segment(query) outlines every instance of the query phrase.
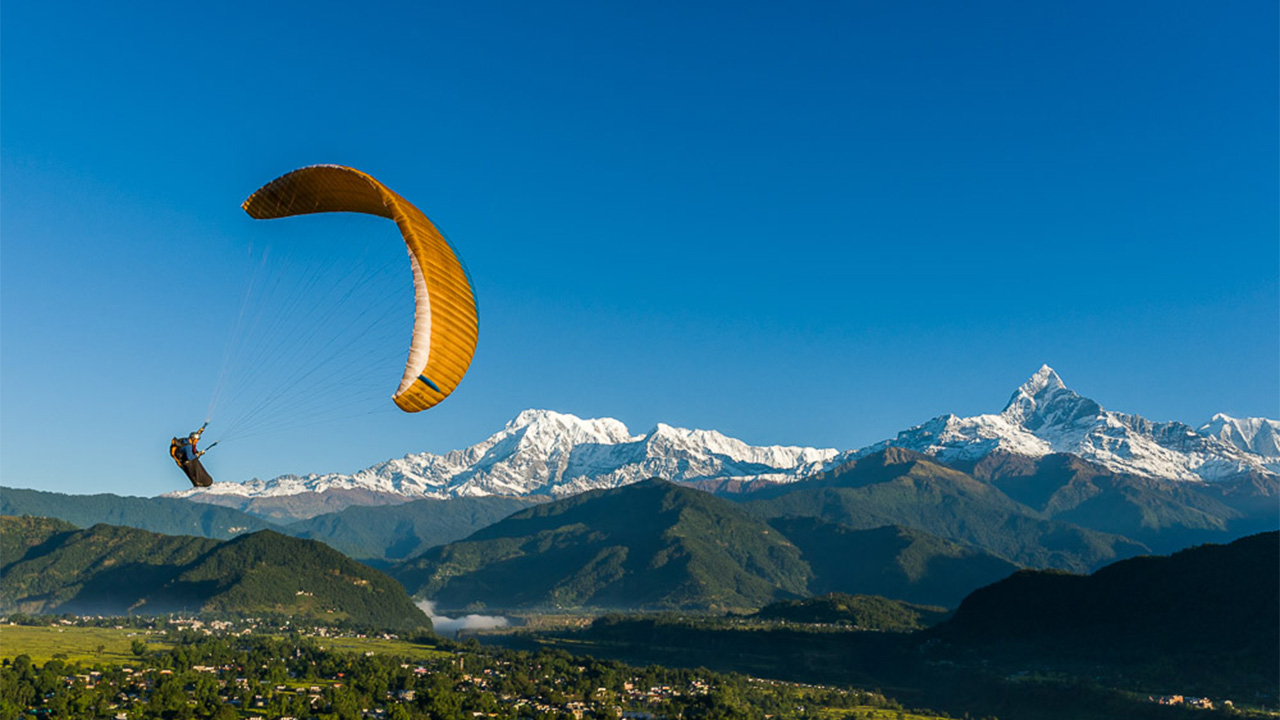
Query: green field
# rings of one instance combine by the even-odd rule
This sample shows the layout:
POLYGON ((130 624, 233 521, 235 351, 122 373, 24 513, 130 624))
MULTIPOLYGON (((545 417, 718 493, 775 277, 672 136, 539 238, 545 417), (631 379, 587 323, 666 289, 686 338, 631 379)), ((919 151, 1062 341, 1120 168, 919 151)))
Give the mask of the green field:
POLYGON ((912 712, 881 708, 860 707, 854 708, 823 708, 808 708, 812 713, 823 720, 843 720, 851 717, 860 720, 919 720, 947 720, 943 716, 925 715, 912 712))
POLYGON ((363 653, 370 652, 382 655, 394 655, 417 661, 424 661, 445 657, 450 657, 451 653, 439 650, 430 645, 418 644, 403 640, 389 640, 373 638, 353 638, 349 637, 329 638, 314 637, 313 640, 319 645, 332 650, 363 653))
MULTIPOLYGON (((0 625, 0 658, 12 658, 27 653, 35 663, 44 663, 57 654, 66 655, 65 659, 74 661, 127 663, 135 657, 131 651, 131 643, 140 638, 151 648, 170 647, 174 644, 163 635, 149 634, 145 630, 83 627, 0 625)), ((331 650, 401 656, 416 661, 425 661, 451 655, 430 645, 417 644, 402 640, 391 640, 371 638, 327 638, 315 637, 316 643, 331 650)))
POLYGON ((57 655, 71 661, 124 663, 136 659, 131 650, 132 641, 141 639, 152 648, 173 646, 164 635, 148 634, 146 630, 85 627, 0 625, 0 658, 13 658, 23 654, 30 656, 33 662, 42 664, 57 655))

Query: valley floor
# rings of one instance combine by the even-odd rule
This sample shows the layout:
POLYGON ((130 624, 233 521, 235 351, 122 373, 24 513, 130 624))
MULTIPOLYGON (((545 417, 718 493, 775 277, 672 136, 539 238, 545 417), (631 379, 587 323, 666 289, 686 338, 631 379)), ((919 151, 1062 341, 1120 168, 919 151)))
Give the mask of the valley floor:
POLYGON ((542 616, 523 619, 524 625, 500 631, 479 632, 474 637, 487 644, 530 651, 562 651, 578 656, 608 658, 636 665, 650 664, 741 673, 782 681, 876 688, 908 705, 930 707, 957 716, 1070 720, 1128 718, 1280 717, 1274 692, 1266 696, 1205 697, 1195 683, 1165 685, 1138 672, 1120 674, 1097 667, 1046 666, 1005 661, 997 656, 979 660, 957 658, 932 646, 922 648, 920 637, 911 633, 866 631, 845 626, 733 621, 715 617, 667 614, 663 615, 606 617, 593 623, 567 616, 542 616))
POLYGON ((66 620, 43 626, 0 625, 0 719, 35 718, 329 718, 347 720, 389 718, 634 718, 640 720, 666 718, 875 718, 881 720, 934 720, 938 714, 908 710, 877 692, 756 679, 707 671, 632 666, 550 651, 523 653, 428 637, 404 638, 385 633, 375 636, 323 627, 271 626, 263 622, 210 624, 199 621, 134 621, 132 629, 108 618, 82 622, 66 620))

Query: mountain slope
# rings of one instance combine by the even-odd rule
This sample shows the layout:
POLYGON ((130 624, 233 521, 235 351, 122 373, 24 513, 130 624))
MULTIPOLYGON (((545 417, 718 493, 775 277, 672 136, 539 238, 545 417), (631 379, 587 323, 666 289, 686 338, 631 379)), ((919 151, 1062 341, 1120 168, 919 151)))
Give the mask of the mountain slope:
POLYGON ((432 547, 459 540, 537 502, 531 499, 512 497, 479 497, 474 498, 426 499, 386 506, 351 506, 340 512, 323 515, 291 524, 283 530, 297 537, 319 540, 354 558, 373 560, 401 560, 418 555, 432 547))
MULTIPOLYGON (((6 561, 0 573, 0 604, 6 609, 32 613, 49 612, 74 612, 86 614, 121 614, 146 611, 142 607, 149 604, 157 612, 198 606, 198 597, 171 592, 165 587, 181 569, 217 547, 218 541, 206 538, 164 535, 120 526, 96 525, 86 530, 65 530, 51 534, 39 530, 37 542, 22 555, 6 561)), ((28 542, 34 529, 27 518, 0 517, 0 535, 5 537, 4 545, 28 542)))
POLYGON ((386 627, 425 626, 430 623, 394 580, 321 544, 264 530, 225 542, 204 538, 162 535, 132 528, 104 525, 78 530, 32 518, 0 517, 0 544, 6 548, 26 548, 0 567, 0 611, 47 612, 94 614, 161 613, 177 611, 280 612, 386 627))
POLYGON ((1147 552, 1147 547, 1123 537, 1050 519, 1013 500, 993 486, 917 452, 890 447, 802 482, 771 490, 743 504, 746 509, 762 518, 811 517, 861 530, 894 525, 920 530, 948 540, 966 543, 1021 566, 1087 570, 1117 559, 1147 552))
POLYGON ((8 530, 0 533, 0 571, 10 564, 24 557, 32 548, 37 547, 56 536, 76 530, 74 525, 59 519, 33 516, 7 517, 0 515, 0 522, 9 524, 8 530))
POLYGON ((88 527, 101 523, 126 526, 172 535, 191 535, 221 539, 226 539, 249 532, 273 528, 270 523, 258 517, 227 508, 190 503, 179 499, 120 496, 111 494, 73 495, 16 488, 0 487, 0 515, 27 515, 62 519, 79 527, 88 527))
POLYGON ((920 531, 893 526, 859 530, 813 518, 776 518, 769 523, 796 545, 815 575, 808 588, 811 593, 842 593, 877 596, 924 605, 954 607, 973 590, 1002 579, 1019 569, 1017 565, 977 549, 939 538, 920 531))
MULTIPOLYGON (((1248 475, 1212 484, 1201 481, 1174 481, 1117 472, 1070 454, 1056 453, 1036 458, 1010 455, 997 450, 967 469, 975 478, 993 485, 1012 499, 1049 518, 1131 538, 1158 552, 1169 552, 1207 541, 1228 541, 1263 528, 1276 517, 1274 502, 1249 509, 1225 499, 1224 492, 1238 486, 1248 475)), ((1255 493, 1273 495, 1280 484, 1280 477, 1262 475, 1255 493)))
POLYGON ((393 569, 393 574, 417 596, 430 598, 446 609, 501 608, 754 608, 777 598, 804 595, 810 574, 797 549, 777 532, 730 502, 706 493, 659 480, 645 480, 622 488, 594 491, 522 511, 457 543, 434 549, 393 569))

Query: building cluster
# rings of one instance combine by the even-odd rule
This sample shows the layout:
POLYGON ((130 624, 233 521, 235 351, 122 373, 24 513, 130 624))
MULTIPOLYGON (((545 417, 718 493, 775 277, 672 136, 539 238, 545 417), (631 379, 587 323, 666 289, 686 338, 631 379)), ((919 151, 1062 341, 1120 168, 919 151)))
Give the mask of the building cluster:
MULTIPOLYGON (((514 709, 517 717, 567 714, 577 720, 602 714, 622 720, 659 720, 672 699, 709 694, 712 686, 704 680, 694 679, 684 685, 647 685, 637 676, 622 684, 621 692, 600 686, 587 698, 549 697, 541 693, 522 695, 499 692, 500 680, 508 675, 503 669, 487 668, 454 675, 456 693, 487 692, 499 703, 514 709)), ((286 706, 313 714, 326 712, 330 700, 325 690, 341 688, 346 680, 342 672, 330 677, 262 684, 245 677, 244 667, 234 664, 209 665, 195 663, 173 680, 182 682, 184 693, 192 697, 199 693, 201 685, 216 695, 216 702, 253 713, 267 712, 275 699, 291 700, 286 706)), ((112 701, 108 707, 116 718, 123 720, 144 706, 167 678, 173 678, 175 671, 167 668, 124 666, 105 673, 99 670, 67 675, 62 679, 67 688, 105 691, 112 701)), ((360 709, 361 717, 367 720, 381 720, 388 716, 388 707, 398 703, 412 703, 422 696, 423 689, 406 688, 386 691, 377 706, 360 709)), ((429 676, 439 671, 425 665, 401 664, 416 677, 429 676)), ((202 631, 204 627, 198 622, 182 624, 185 630, 202 631)), ((466 659, 460 652, 450 665, 461 667, 466 659)), ((496 716, 500 713, 477 713, 476 718, 496 716)), ((502 661, 499 666, 511 666, 510 662, 502 661)), ((238 634, 233 628, 220 628, 238 634)))
POLYGON ((1216 707, 1231 708, 1234 703, 1230 700, 1223 700, 1216 703, 1208 697, 1194 697, 1175 694, 1171 695, 1148 696, 1148 701, 1163 705, 1179 705, 1198 709, 1211 710, 1216 707))

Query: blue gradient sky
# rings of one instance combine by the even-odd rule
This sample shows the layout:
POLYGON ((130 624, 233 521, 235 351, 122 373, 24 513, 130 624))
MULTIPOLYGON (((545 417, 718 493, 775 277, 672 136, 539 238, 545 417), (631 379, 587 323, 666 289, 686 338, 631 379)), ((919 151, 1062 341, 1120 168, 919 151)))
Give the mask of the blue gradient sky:
MULTIPOLYGON (((752 443, 858 448, 942 413, 994 412, 1044 362, 1104 407, 1198 425, 1214 414, 1280 417, 1280 244, 1277 240, 1277 11, 1275 2, 1176 3, 868 2, 805 3, 405 3, 399 11, 332 3, 67 3, 5 3, 0 30, 0 483, 51 490, 151 495, 188 485, 165 454, 169 437, 203 421, 255 249, 294 259, 277 272, 316 263, 392 265, 378 281, 408 314, 408 265, 391 224, 351 215, 254 222, 237 205, 260 184, 301 165, 338 162, 368 171, 420 207, 448 233, 471 270, 481 302, 481 341, 471 372, 453 396, 429 412, 405 416, 390 406, 409 326, 369 340, 350 381, 383 383, 371 411, 298 430, 246 437, 214 450, 206 463, 218 480, 357 469, 410 452, 441 452, 478 442, 527 407, 618 418, 640 433, 658 423, 717 429, 752 443)), ((295 375, 309 360, 282 355, 295 375)), ((341 396, 350 386, 314 388, 341 396)))

